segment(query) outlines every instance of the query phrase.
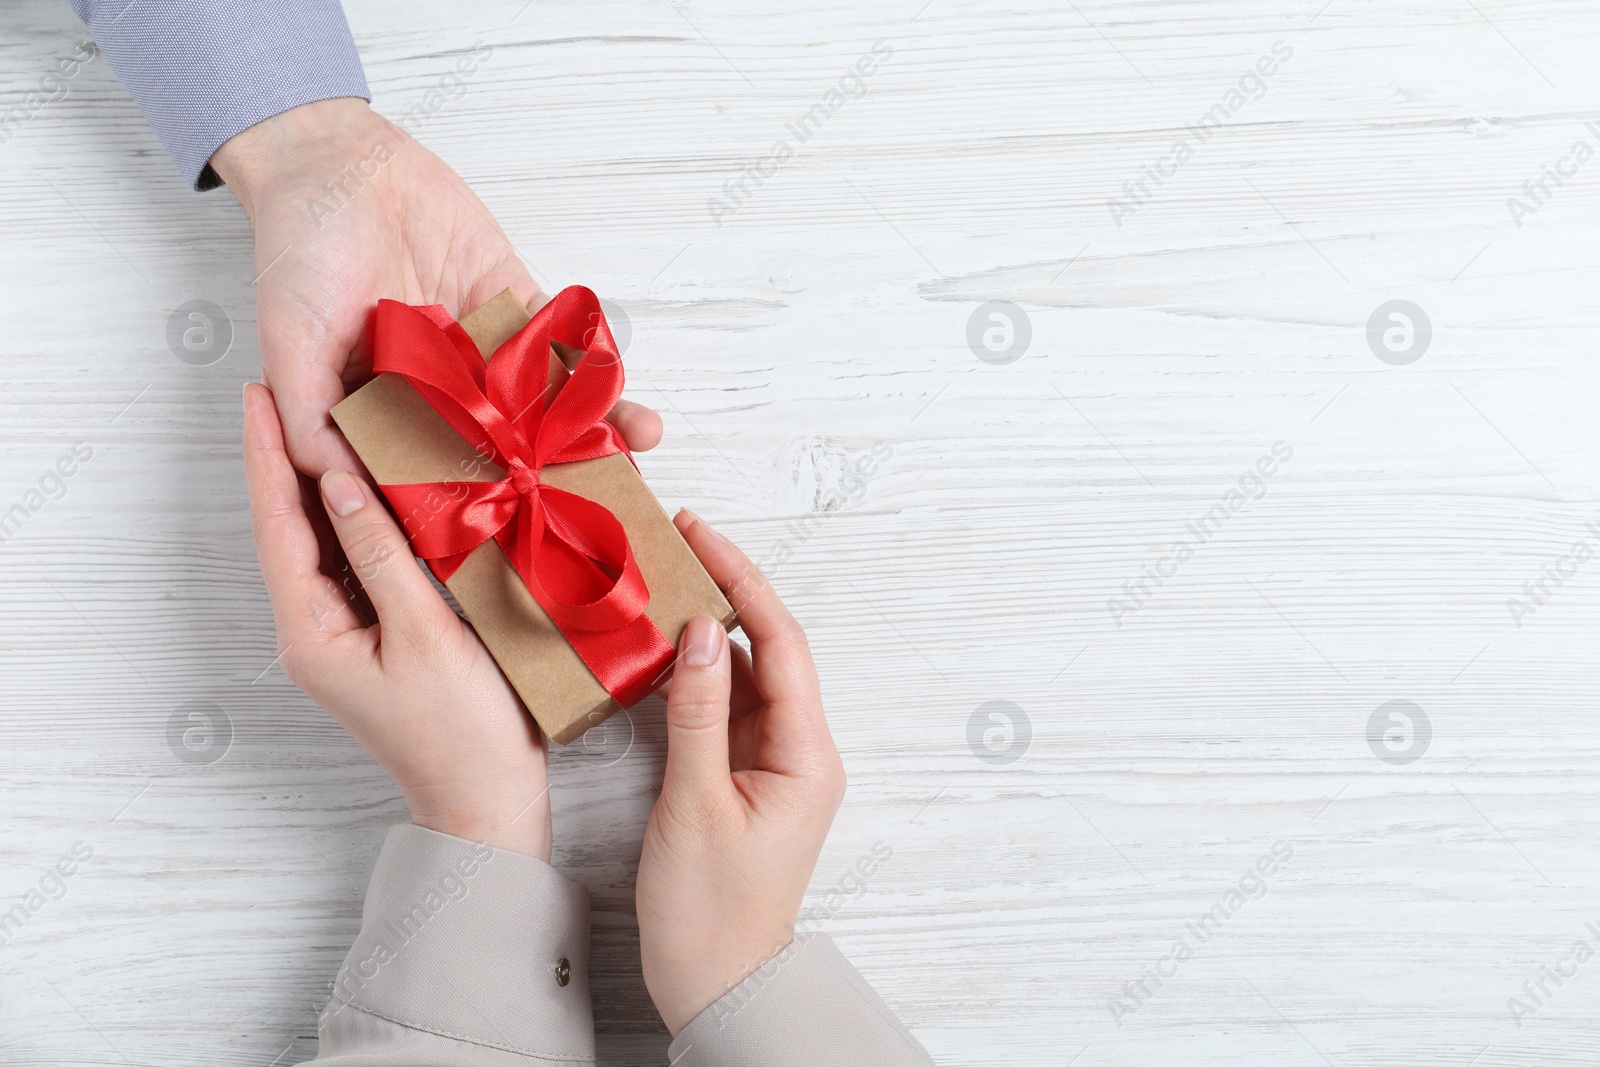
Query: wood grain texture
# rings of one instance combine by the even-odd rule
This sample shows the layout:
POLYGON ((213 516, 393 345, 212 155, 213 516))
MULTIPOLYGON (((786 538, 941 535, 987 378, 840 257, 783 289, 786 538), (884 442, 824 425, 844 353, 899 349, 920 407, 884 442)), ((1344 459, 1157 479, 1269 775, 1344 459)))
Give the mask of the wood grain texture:
MULTIPOLYGON (((969 0, 797 5, 494 0, 466 6, 352 0, 348 7, 380 109, 396 115, 421 102, 462 50, 484 41, 493 57, 418 133, 477 188, 546 288, 583 281, 627 312, 631 394, 664 412, 669 437, 641 466, 666 505, 690 504, 775 567, 777 582, 811 633, 852 787, 813 882, 812 905, 840 904, 826 925, 942 1065, 1575 1064, 1600 1063, 1600 962, 1586 962, 1519 1027, 1506 1002, 1600 923, 1595 655, 1600 586, 1594 490, 1599 162, 1578 167, 1517 226, 1506 203, 1594 134, 1600 11, 1576 2, 1092 2, 1031 8, 969 0), (1108 1006, 1278 843, 1293 855, 1119 1027, 1108 1006), (1119 226, 1109 207, 1281 40, 1293 54, 1119 226), (717 219, 718 200, 880 40, 893 54, 803 145, 717 219), (1367 319, 1391 298, 1425 308, 1433 341, 1417 363, 1390 366, 1368 349, 1367 319), (1023 308, 1033 337, 1022 359, 997 366, 968 348, 968 320, 989 299, 1023 308), (1368 719, 1389 700, 1412 701, 1432 726, 1420 760, 1384 763, 1368 744, 1368 719), (1294 454, 1174 570, 1170 550, 1279 441, 1294 454), (1007 733, 978 712, 990 700, 1020 707, 1032 732, 1012 763, 985 762, 1007 733), (1115 620, 1107 603, 1154 565, 1171 571, 1140 609, 1115 620), (879 840, 894 858, 844 901, 829 893, 879 840), (1543 579, 1537 610, 1515 618, 1509 602, 1543 579)), ((239 384, 257 377, 248 222, 228 195, 189 193, 102 60, 0 148, 1 513, 80 440, 94 455, 1 551, 0 900, 19 898, 78 840, 95 854, 0 953, 0 1062, 23 1064, 282 1065, 314 1054, 316 1012, 352 936, 382 830, 405 812, 387 778, 281 674, 249 537, 237 445, 239 384), (191 368, 167 351, 167 316, 194 297, 226 308, 238 335, 221 363, 191 368), (175 758, 167 723, 190 700, 213 703, 232 725, 227 755, 204 765, 175 758)), ((660 706, 652 701, 553 763, 558 866, 594 890, 595 999, 603 1064, 662 1064, 667 1040, 639 980, 633 868, 664 752, 660 706)), ((9 106, 83 36, 65 4, 24 0, 0 46, 0 103, 9 106)))

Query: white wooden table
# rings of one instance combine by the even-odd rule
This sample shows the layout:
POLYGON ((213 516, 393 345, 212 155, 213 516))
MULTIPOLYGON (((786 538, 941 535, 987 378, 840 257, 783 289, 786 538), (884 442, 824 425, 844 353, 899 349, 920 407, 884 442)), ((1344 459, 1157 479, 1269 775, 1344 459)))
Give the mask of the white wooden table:
MULTIPOLYGON (((1595 636, 1600 613, 1594 350, 1600 180, 1595 112, 1600 8, 1567 0, 1086 2, 1026 7, 973 0, 853 4, 360 0, 348 6, 379 107, 394 115, 427 99, 461 51, 483 41, 494 54, 419 134, 474 184, 546 287, 589 283, 629 316, 631 390, 665 414, 669 439, 642 464, 665 504, 690 504, 765 558, 812 635, 852 786, 812 885, 817 904, 877 842, 894 856, 825 923, 942 1065, 1589 1064, 1600 1062, 1600 962, 1571 955, 1575 941, 1600 949, 1595 636), (880 64, 824 118, 811 110, 878 41, 880 64), (849 470, 877 447, 879 468, 858 487, 849 470), (1373 313, 1409 300, 1412 326, 1373 313)), ((0 508, 29 511, 1 550, 0 909, 45 885, 45 902, 0 948, 0 1063, 270 1066, 313 1056, 316 1012, 358 923, 361 894, 383 832, 405 809, 385 775, 281 674, 248 531, 238 447, 239 385, 257 376, 248 222, 227 193, 190 194, 102 59, 0 146, 0 508), (225 308, 238 333, 226 358, 203 368, 173 358, 167 318, 194 298, 225 308), (217 749, 178 759, 168 729, 192 701, 220 709, 217 749), (93 455, 59 483, 47 473, 78 442, 93 455), (75 846, 93 855, 59 884, 46 872, 75 846)), ((599 1051, 604 1064, 662 1064, 667 1039, 640 981, 632 889, 639 840, 664 754, 659 702, 554 763, 558 867, 592 887, 599 1051)), ((13 107, 84 35, 64 3, 18 0, 0 44, 0 107, 13 107)))

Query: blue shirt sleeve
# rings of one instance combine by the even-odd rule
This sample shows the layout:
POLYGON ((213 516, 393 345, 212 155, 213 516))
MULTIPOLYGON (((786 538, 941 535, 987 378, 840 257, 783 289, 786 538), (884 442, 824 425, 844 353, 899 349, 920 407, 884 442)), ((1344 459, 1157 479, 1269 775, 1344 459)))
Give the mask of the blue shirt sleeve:
POLYGON ((184 176, 196 189, 210 189, 222 183, 208 163, 217 148, 236 133, 300 104, 339 97, 371 98, 347 21, 338 0, 71 0, 72 6, 184 176))

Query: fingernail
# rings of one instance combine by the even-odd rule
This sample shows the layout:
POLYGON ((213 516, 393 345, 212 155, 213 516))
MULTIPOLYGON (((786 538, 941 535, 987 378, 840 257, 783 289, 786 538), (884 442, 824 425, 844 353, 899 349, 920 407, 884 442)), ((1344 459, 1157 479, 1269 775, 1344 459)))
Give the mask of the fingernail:
POLYGON ((321 489, 326 506, 336 517, 346 517, 363 506, 365 501, 364 491, 353 475, 339 470, 328 470, 321 479, 321 489))
POLYGON ((711 537, 715 540, 725 544, 729 543, 727 538, 710 525, 693 511, 685 507, 680 507, 679 514, 688 517, 692 525, 698 525, 711 537))
POLYGON ((727 539, 718 531, 694 512, 684 507, 682 511, 690 517, 694 524, 698 525, 710 536, 718 542, 727 543, 727 539))
POLYGON ((722 628, 709 616, 697 616, 690 621, 686 628, 682 652, 682 663, 691 667, 703 667, 713 665, 719 658, 723 636, 722 628))

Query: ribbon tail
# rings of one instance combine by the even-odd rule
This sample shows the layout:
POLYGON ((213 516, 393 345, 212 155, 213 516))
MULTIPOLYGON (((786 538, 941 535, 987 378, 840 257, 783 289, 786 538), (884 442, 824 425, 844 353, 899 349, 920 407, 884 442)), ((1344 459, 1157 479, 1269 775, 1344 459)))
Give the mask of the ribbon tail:
MULTIPOLYGON (((644 611, 649 595, 624 540, 625 568, 610 593, 595 602, 583 605, 566 602, 541 580, 541 562, 565 583, 589 572, 588 580, 606 583, 591 559, 564 543, 550 521, 552 514, 541 506, 525 506, 495 537, 532 597, 562 632, 568 643, 605 690, 624 708, 632 706, 659 686, 670 673, 677 650, 644 611), (606 616, 604 629, 583 628, 596 615, 606 616), (565 566, 548 568, 558 557, 565 566)), ((541 493, 599 508, 594 504, 546 486, 541 493)), ((563 515, 560 520, 564 526, 569 520, 563 515)))
POLYGON ((623 627, 605 632, 579 631, 568 635, 570 644, 604 687, 623 708, 629 708, 665 682, 675 663, 676 649, 646 614, 623 627))

